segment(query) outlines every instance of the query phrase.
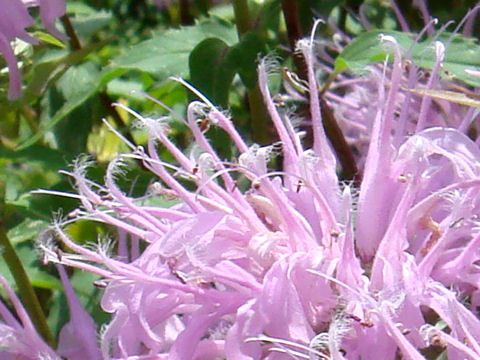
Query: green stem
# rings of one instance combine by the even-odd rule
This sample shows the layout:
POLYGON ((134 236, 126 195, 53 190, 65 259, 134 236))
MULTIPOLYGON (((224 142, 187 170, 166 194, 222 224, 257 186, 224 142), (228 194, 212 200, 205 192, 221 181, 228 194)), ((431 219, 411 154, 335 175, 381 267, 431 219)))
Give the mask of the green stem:
POLYGON ((73 26, 67 14, 64 14, 60 19, 69 38, 70 46, 73 50, 78 50, 82 47, 79 39, 77 36, 73 26))
POLYGON ((46 319, 34 290, 30 282, 26 272, 13 246, 8 238, 4 225, 5 221, 5 206, 3 192, 4 188, 3 184, 0 184, 1 192, 2 192, 0 200, 0 246, 2 250, 2 255, 16 283, 21 300, 27 311, 34 325, 38 332, 42 337, 52 348, 56 348, 55 340, 48 326, 46 319))
POLYGON ((233 5, 235 20, 238 36, 240 39, 245 33, 251 29, 250 13, 247 0, 233 0, 233 5))
MULTIPOLYGON (((253 87, 247 90, 247 95, 251 120, 252 136, 253 141, 262 145, 270 144, 273 140, 273 136, 269 122, 268 112, 264 103, 259 86, 257 82, 253 87)), ((238 36, 240 40, 241 40, 245 33, 252 29, 252 26, 248 4, 247 0, 232 0, 238 36)))

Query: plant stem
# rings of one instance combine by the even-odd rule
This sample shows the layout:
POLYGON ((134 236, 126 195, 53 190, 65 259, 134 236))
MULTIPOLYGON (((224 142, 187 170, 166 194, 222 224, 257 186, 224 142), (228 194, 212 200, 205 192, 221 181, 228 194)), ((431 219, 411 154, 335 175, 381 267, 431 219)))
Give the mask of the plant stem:
POLYGON ((342 168, 342 178, 345 180, 352 180, 356 186, 359 186, 361 181, 361 176, 359 173, 353 153, 344 136, 342 131, 337 122, 334 116, 333 110, 331 109, 323 97, 320 94, 319 96, 323 126, 327 137, 332 145, 342 168))
POLYGON ((180 16, 180 21, 182 25, 193 25, 194 23, 194 19, 191 14, 190 11, 190 4, 188 0, 180 0, 179 2, 180 16))
POLYGON ((250 13, 247 0, 233 0, 233 6, 236 26, 239 39, 248 31, 252 29, 251 28, 250 13))
POLYGON ((293 55, 293 59, 296 69, 298 75, 302 80, 307 80, 307 68, 306 63, 304 58, 300 52, 296 52, 296 44, 298 40, 302 38, 302 32, 301 30, 298 12, 298 5, 296 0, 282 0, 282 10, 287 28, 287 32, 290 48, 293 55))
MULTIPOLYGON (((320 105, 323 125, 326 135, 333 147, 342 168, 342 177, 346 180, 352 180, 358 185, 360 181, 360 176, 353 153, 344 136, 342 131, 335 118, 332 110, 328 105, 323 96, 328 87, 333 80, 336 74, 333 74, 333 76, 329 77, 325 85, 319 94, 320 105)), ((298 12, 298 5, 296 0, 282 0, 282 10, 285 19, 290 47, 293 55, 293 59, 299 78, 303 80, 308 80, 308 72, 305 59, 301 53, 295 53, 296 42, 301 39, 302 35, 301 30, 298 12)), ((307 105, 298 112, 309 111, 307 105)))
MULTIPOLYGON (((258 82, 251 88, 247 89, 247 96, 249 107, 251 121, 252 137, 253 141, 261 145, 265 145, 271 143, 273 140, 273 135, 271 129, 268 124, 269 120, 268 112, 264 103, 259 86, 258 82)), ((238 36, 240 40, 241 40, 245 33, 252 30, 252 26, 248 4, 247 0, 232 0, 238 36)))
POLYGON ((2 256, 10 271, 16 283, 20 297, 35 327, 46 343, 48 343, 52 348, 56 348, 55 340, 48 326, 46 319, 34 290, 30 282, 26 272, 13 246, 7 236, 5 226, 6 206, 4 200, 4 184, 0 184, 0 246, 2 249, 2 256))
POLYGON ((70 46, 73 50, 78 50, 82 47, 78 37, 71 22, 70 21, 69 16, 65 13, 60 19, 64 27, 65 31, 69 38, 70 46))
MULTIPOLYGON (((319 97, 321 104, 323 124, 326 134, 333 146, 342 167, 343 175, 346 180, 358 180, 358 171, 353 154, 344 137, 342 132, 335 119, 333 113, 320 93, 319 97)), ((305 60, 300 53, 295 53, 295 49, 296 43, 302 36, 298 12, 298 5, 296 0, 282 0, 282 10, 285 19, 290 47, 292 51, 294 63, 300 78, 306 80, 307 78, 307 68, 305 60)), ((250 111, 252 118, 252 128, 254 141, 263 144, 268 143, 272 138, 267 125, 265 107, 257 85, 254 89, 250 90, 247 94, 250 106, 250 111), (257 119, 264 119, 263 123, 257 119)), ((233 0, 235 16, 239 37, 241 38, 244 33, 250 29, 250 19, 248 5, 246 0, 233 0)))

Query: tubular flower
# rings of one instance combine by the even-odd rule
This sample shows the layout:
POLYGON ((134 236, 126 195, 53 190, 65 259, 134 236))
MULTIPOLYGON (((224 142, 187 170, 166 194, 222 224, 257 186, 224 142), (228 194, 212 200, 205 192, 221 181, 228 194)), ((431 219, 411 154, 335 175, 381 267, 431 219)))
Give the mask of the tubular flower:
POLYGON ((32 26, 34 21, 28 12, 28 7, 39 7, 43 26, 54 35, 65 40, 65 35, 60 32, 55 28, 54 23, 55 19, 65 14, 66 8, 65 0, 2 0, 2 11, 0 15, 0 51, 5 59, 8 67, 10 79, 9 99, 14 99, 20 96, 21 92, 21 80, 15 55, 10 43, 17 38, 32 44, 38 44, 38 40, 27 33, 26 28, 32 26))
POLYGON ((34 326, 21 302, 4 278, 0 274, 0 283, 5 290, 11 301, 15 311, 15 315, 12 314, 4 303, 0 301, 0 316, 2 320, 0 324, 0 358, 8 360, 31 360, 35 359, 48 360, 60 360, 65 357, 70 360, 90 359, 95 360, 101 359, 101 354, 97 344, 95 326, 93 321, 80 304, 68 280, 68 276, 62 266, 57 266, 63 284, 70 311, 70 321, 60 331, 58 350, 53 350, 47 345, 36 331, 34 326))
MULTIPOLYGON (((448 24, 431 37, 430 44, 423 49, 420 55, 433 60, 432 70, 421 69, 414 63, 414 45, 401 51, 403 71, 393 84, 392 63, 369 65, 361 76, 353 76, 348 73, 339 74, 325 94, 347 141, 354 150, 358 168, 363 169, 378 106, 372 99, 377 97, 381 86, 399 86, 392 104, 394 113, 394 144, 398 147, 405 137, 430 127, 452 127, 476 139, 479 132, 478 123, 478 113, 475 109, 437 98, 418 96, 412 89, 420 91, 460 91, 471 94, 469 90, 460 83, 448 80, 449 75, 442 65, 446 55, 445 46, 454 41, 463 24, 463 36, 471 37, 472 25, 480 8, 478 4, 474 9, 470 10, 457 27, 454 34, 447 36, 444 32, 448 24), (440 37, 445 38, 445 43, 434 40, 440 37)), ((322 63, 320 65, 325 73, 331 73, 334 69, 334 59, 329 55, 332 51, 341 53, 352 39, 339 32, 332 42, 324 42, 321 52, 322 63)), ((436 21, 425 14, 425 1, 418 1, 413 4, 418 7, 425 20, 425 28, 414 38, 421 39, 424 33, 430 34, 436 21)), ((403 31, 410 32, 408 25, 393 1, 391 2, 403 31)), ((366 22, 365 17, 361 16, 365 29, 371 29, 370 25, 366 22)), ((474 69, 464 69, 467 73, 474 69)), ((387 41, 386 46, 392 48, 387 41)))
POLYGON ((41 338, 39 334, 36 332, 35 328, 21 302, 15 294, 4 278, 0 275, 0 282, 10 299, 16 312, 17 318, 12 314, 4 303, 0 301, 0 315, 3 321, 0 324, 0 355, 2 359, 19 359, 23 360, 44 358, 45 359, 61 359, 55 353, 41 338))
MULTIPOLYGON (((101 241, 95 249, 77 244, 66 235, 58 221, 39 243, 49 260, 96 273, 107 281, 101 307, 112 315, 112 321, 101 333, 101 351, 105 359, 371 359, 373 350, 380 359, 424 359, 423 352, 445 352, 449 359, 480 359, 480 321, 475 314, 480 302, 479 272, 480 151, 477 145, 459 130, 437 122, 437 113, 431 111, 431 104, 416 118, 433 126, 416 125, 410 135, 404 122, 396 119, 398 103, 404 99, 405 57, 395 39, 386 35, 380 40, 395 50, 392 66, 378 77, 379 85, 370 89, 371 135, 367 144, 361 185, 345 184, 337 176, 337 163, 321 123, 313 38, 298 42, 308 67, 308 90, 314 142, 311 148, 305 150, 285 108, 277 106, 266 82, 273 63, 264 59, 258 67, 260 89, 280 142, 271 146, 247 146, 228 117, 202 96, 188 106, 186 125, 191 129, 196 145, 188 157, 169 140, 167 119, 150 119, 126 108, 147 129, 149 138, 146 148, 130 145, 133 151, 110 162, 103 186, 85 179, 88 162, 79 159, 70 175, 75 179, 82 207, 72 216, 97 220, 118 228, 119 237, 115 247, 101 241), (140 162, 160 180, 152 184, 146 197, 133 199, 121 191, 116 181, 132 158, 140 162), (226 131, 239 154, 235 162, 222 161, 204 135, 210 124, 226 131), (167 208, 150 205, 146 200, 160 197, 176 198, 177 204, 167 208), (269 160, 281 151, 283 171, 269 170, 269 160), (156 147, 163 146, 176 160, 175 166, 160 159, 156 147), (51 238, 59 240, 72 251, 59 256, 51 238)), ((429 100, 416 95, 421 103, 429 100)), ((440 43, 438 61, 442 62, 440 43)))
MULTIPOLYGON (((397 147, 405 137, 430 127, 452 127, 464 133, 475 133, 479 130, 476 120, 478 113, 474 108, 470 108, 444 100, 419 96, 409 89, 414 89, 418 91, 427 90, 434 90, 439 91, 446 90, 469 91, 458 84, 444 81, 441 66, 445 56, 445 45, 439 41, 432 43, 435 54, 435 65, 432 71, 417 68, 411 59, 408 50, 402 53, 404 70, 394 85, 400 86, 393 104, 394 110, 395 135, 393 140, 397 147)), ((334 88, 328 95, 330 103, 350 145, 355 148, 356 159, 360 168, 364 166, 372 132, 376 112, 375 105, 370 99, 377 94, 379 84, 390 84, 392 80, 391 74, 392 68, 389 63, 384 66, 370 66, 367 76, 360 78, 354 78, 343 76, 334 84, 334 88), (336 94, 338 90, 347 92, 342 97, 336 94), (387 78, 382 74, 387 71, 387 78)))

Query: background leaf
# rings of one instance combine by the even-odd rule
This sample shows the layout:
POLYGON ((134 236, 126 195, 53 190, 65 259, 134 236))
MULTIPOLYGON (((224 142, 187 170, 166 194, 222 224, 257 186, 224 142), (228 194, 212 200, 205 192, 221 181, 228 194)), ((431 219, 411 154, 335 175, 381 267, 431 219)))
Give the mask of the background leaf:
POLYGON ((95 64, 90 62, 69 68, 58 81, 55 91, 60 94, 63 100, 63 104, 50 118, 47 113, 48 118, 41 124, 41 128, 30 138, 19 145, 17 149, 22 149, 31 145, 44 136, 46 132, 50 130, 60 121, 74 110, 81 105, 97 91, 100 83, 99 71, 95 64))
POLYGON ((259 58, 266 53, 266 49, 265 42, 260 35, 254 32, 245 33, 240 42, 233 47, 232 52, 232 57, 236 60, 238 71, 243 83, 250 89, 256 85, 257 81, 257 67, 259 58))
POLYGON ((202 41, 192 50, 189 57, 190 79, 192 84, 205 95, 214 103, 225 108, 228 104, 229 89, 236 72, 236 66, 231 49, 224 41, 218 38, 210 38, 202 41))
POLYGON ((237 37, 235 29, 232 24, 217 18, 210 19, 201 21, 193 26, 188 26, 177 29, 155 32, 152 38, 139 43, 133 46, 123 54, 116 57, 112 60, 110 65, 106 68, 103 74, 104 81, 109 79, 111 73, 115 71, 119 74, 128 70, 136 70, 148 72, 164 78, 175 74, 176 76, 185 77, 188 75, 188 59, 191 51, 202 41, 207 38, 214 37, 221 39, 228 45, 232 45, 237 41, 237 37))
MULTIPOLYGON (((365 71, 365 67, 372 63, 385 60, 386 56, 391 53, 379 38, 381 34, 393 36, 405 51, 410 51, 411 57, 417 66, 428 69, 432 69, 435 61, 435 57, 433 39, 428 39, 415 44, 415 35, 396 31, 372 30, 361 34, 348 44, 337 58, 335 62, 335 71, 338 72, 349 70, 355 73, 361 73, 365 71)), ((444 62, 442 63, 443 69, 447 71, 444 75, 453 76, 457 79, 473 86, 480 86, 480 79, 467 75, 464 70, 467 69, 478 69, 480 66, 480 48, 478 40, 464 37, 458 34, 453 34, 444 32, 438 36, 437 40, 442 42, 446 47, 446 54, 444 62)))

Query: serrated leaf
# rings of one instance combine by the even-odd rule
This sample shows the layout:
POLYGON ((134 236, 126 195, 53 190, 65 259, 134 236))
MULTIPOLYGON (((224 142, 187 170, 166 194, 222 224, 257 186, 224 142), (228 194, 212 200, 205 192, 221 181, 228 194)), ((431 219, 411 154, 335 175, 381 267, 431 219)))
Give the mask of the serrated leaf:
POLYGON ((193 26, 189 26, 178 29, 163 31, 154 33, 151 39, 143 41, 127 50, 127 52, 113 59, 111 63, 104 72, 102 77, 104 82, 111 80, 111 73, 114 72, 118 75, 127 70, 136 70, 148 72, 157 76, 164 77, 174 75, 184 77, 188 75, 188 58, 190 53, 195 47, 195 46, 206 38, 215 37, 223 40, 226 44, 231 45, 237 41, 236 31, 232 24, 226 22, 216 18, 212 18, 200 22, 193 26))
POLYGON ((70 68, 59 80, 57 83, 58 88, 67 101, 80 99, 85 97, 85 94, 91 94, 91 86, 97 84, 96 78, 98 77, 99 71, 96 65, 90 61, 81 65, 70 68))
MULTIPOLYGON (((442 67, 448 77, 453 77, 469 85, 477 87, 480 86, 480 78, 471 76, 465 72, 465 69, 478 69, 480 66, 480 44, 477 39, 464 37, 458 34, 453 35, 448 33, 440 35, 439 39, 446 47, 446 55, 442 67)), ((430 69, 434 66, 434 50, 430 50, 430 56, 423 57, 422 47, 416 46, 414 49, 414 61, 419 63, 419 66, 430 69)), ((427 45, 422 43, 423 46, 427 45)))
POLYGON ((106 26, 111 22, 113 18, 111 13, 106 11, 101 11, 86 15, 84 14, 78 14, 71 20, 76 32, 82 37, 85 38, 89 37, 95 33, 102 28, 106 26))
POLYGON ((236 66, 229 46, 223 40, 216 38, 210 38, 204 40, 194 48, 189 57, 190 79, 192 84, 208 98, 214 103, 223 107, 227 107, 228 103, 229 88, 236 72, 236 66))
MULTIPOLYGON (((410 50, 411 57, 417 66, 431 70, 435 62, 435 55, 431 38, 415 43, 415 35, 397 31, 372 30, 361 34, 346 46, 335 62, 335 71, 338 72, 349 70, 355 73, 360 73, 364 71, 366 66, 375 62, 383 61, 390 52, 379 39, 380 34, 390 35, 394 37, 403 49, 410 50)), ((465 69, 478 69, 480 66, 480 45, 476 39, 464 37, 458 34, 445 33, 440 34, 437 40, 442 42, 446 47, 446 52, 445 59, 441 66, 447 73, 449 77, 453 77, 464 82, 469 85, 476 86, 480 86, 480 78, 472 77, 465 73, 465 69)))

